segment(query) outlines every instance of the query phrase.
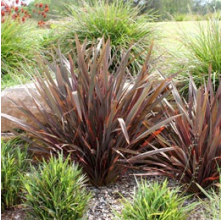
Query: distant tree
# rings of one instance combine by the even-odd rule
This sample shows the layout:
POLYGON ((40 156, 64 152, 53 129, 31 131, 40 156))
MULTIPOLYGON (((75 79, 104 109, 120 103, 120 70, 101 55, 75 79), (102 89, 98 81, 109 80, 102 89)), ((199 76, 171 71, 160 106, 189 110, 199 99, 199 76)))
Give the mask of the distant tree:
POLYGON ((221 10, 221 0, 213 0, 209 3, 208 4, 210 7, 211 8, 214 10, 221 10))
POLYGON ((187 13, 189 12, 189 8, 191 8, 193 4, 193 0, 154 0, 134 0, 134 3, 137 5, 143 5, 145 10, 153 10, 157 12, 162 15, 166 13, 168 13, 172 15, 179 13, 187 13))

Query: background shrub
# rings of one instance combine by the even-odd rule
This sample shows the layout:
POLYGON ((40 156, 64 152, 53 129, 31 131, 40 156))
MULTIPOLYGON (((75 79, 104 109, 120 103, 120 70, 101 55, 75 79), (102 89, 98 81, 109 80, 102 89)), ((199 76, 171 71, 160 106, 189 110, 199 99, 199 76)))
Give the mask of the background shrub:
POLYGON ((1 142, 1 210, 3 211, 6 209, 12 208, 15 204, 16 205, 20 204, 21 198, 21 191, 22 183, 20 179, 20 175, 24 175, 25 172, 27 172, 28 164, 29 164, 28 159, 27 151, 25 150, 28 148, 24 147, 22 150, 21 148, 19 139, 14 139, 16 140, 6 142, 2 141, 1 142))
POLYGON ((32 2, 28 5, 28 10, 31 14, 34 19, 37 19, 38 17, 39 16, 35 15, 35 11, 33 14, 33 10, 36 10, 37 11, 36 7, 34 6, 37 4, 47 4, 49 8, 49 11, 45 20, 54 19, 59 19, 66 16, 67 14, 67 5, 74 4, 76 4, 77 5, 79 1, 77 0, 61 0, 63 1, 57 0, 36 0, 32 2))
POLYGON ((170 220, 178 219, 176 220, 185 220, 193 209, 196 207, 196 203, 189 204, 185 206, 184 205, 185 200, 187 200, 187 197, 182 197, 182 195, 179 195, 179 189, 177 188, 172 189, 168 187, 166 179, 161 185, 157 182, 151 184, 147 184, 149 183, 143 181, 137 185, 137 190, 135 190, 134 195, 131 202, 124 199, 123 203, 122 201, 123 207, 122 213, 116 215, 116 219, 120 219, 125 220, 125 219, 136 220, 153 220, 157 219, 161 220, 165 219, 170 220))
POLYGON ((91 196, 84 187, 86 179, 81 173, 76 164, 69 165, 70 160, 69 156, 65 161, 62 154, 57 156, 59 158, 51 157, 48 162, 44 161, 39 165, 38 169, 32 166, 30 174, 23 177, 22 180, 23 184, 24 202, 25 207, 27 207, 27 212, 28 216, 32 219, 51 219, 74 220, 79 219, 84 216, 85 209, 89 200, 91 196))

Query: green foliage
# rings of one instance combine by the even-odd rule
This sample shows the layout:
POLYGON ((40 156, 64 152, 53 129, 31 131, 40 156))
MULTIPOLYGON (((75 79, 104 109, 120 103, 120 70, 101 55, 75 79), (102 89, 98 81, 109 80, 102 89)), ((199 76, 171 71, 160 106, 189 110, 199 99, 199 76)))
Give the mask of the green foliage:
POLYGON ((25 105, 18 104, 18 108, 31 120, 36 124, 32 125, 8 115, 2 114, 2 116, 17 123, 21 129, 27 131, 29 137, 33 137, 41 142, 41 144, 36 144, 36 148, 41 152, 50 151, 54 152, 62 150, 65 155, 71 154, 73 160, 77 161, 87 174, 92 184, 97 186, 106 185, 117 180, 125 171, 125 167, 121 165, 128 162, 127 157, 132 154, 137 156, 133 158, 133 162, 139 161, 143 157, 163 151, 171 150, 174 148, 168 148, 157 150, 150 147, 149 143, 154 137, 151 136, 152 132, 164 127, 166 123, 172 120, 173 118, 163 120, 163 113, 159 109, 157 113, 153 110, 168 94, 169 79, 156 81, 156 76, 148 74, 149 66, 150 52, 136 79, 128 82, 125 76, 127 69, 128 59, 130 51, 126 53, 124 58, 121 62, 116 71, 110 72, 110 66, 114 63, 111 54, 110 41, 105 42, 102 38, 96 47, 92 46, 86 50, 87 41, 82 46, 76 36, 77 59, 73 61, 70 55, 68 60, 57 50, 58 57, 54 57, 54 65, 45 65, 41 64, 45 72, 44 78, 37 76, 35 82, 41 98, 46 101, 44 105, 40 105, 37 97, 33 97, 40 114, 48 121, 46 125, 42 124, 30 111, 25 105), (74 62, 78 62, 75 69, 74 62), (149 142, 145 140, 150 136, 149 142))
POLYGON ((39 40, 36 36, 35 27, 31 22, 21 23, 17 21, 13 20, 9 16, 1 26, 1 63, 2 71, 1 69, 2 74, 12 73, 16 74, 20 73, 21 70, 26 63, 33 65, 35 62, 36 53, 39 52, 40 48, 39 40))
MULTIPOLYGON (((210 64, 212 67, 212 76, 214 83, 214 85, 217 89, 219 81, 219 78, 221 74, 221 24, 219 20, 215 18, 210 18, 206 25, 198 23, 196 27, 198 31, 195 34, 182 31, 181 36, 181 42, 184 47, 184 54, 181 55, 187 60, 184 64, 185 66, 191 73, 197 86, 202 85, 205 78, 208 79, 208 71, 210 64)), ((188 82, 188 75, 187 80, 188 82)))
POLYGON ((180 197, 178 188, 170 189, 166 180, 161 184, 157 182, 150 185, 143 181, 140 183, 138 183, 137 190, 135 190, 134 195, 132 201, 127 201, 125 198, 123 202, 122 201, 123 207, 122 213, 116 213, 117 218, 115 219, 119 219, 126 220, 124 219, 137 220, 175 220, 173 219, 180 220, 185 220, 193 209, 196 207, 196 203, 189 204, 185 206, 184 205, 185 200, 189 197, 180 197))
POLYGON ((203 202, 204 206, 206 210, 204 213, 205 219, 209 219, 216 220, 221 219, 221 175, 220 173, 219 181, 220 182, 216 184, 218 188, 217 192, 213 189, 212 189, 209 191, 204 190, 199 184, 198 186, 202 192, 209 200, 208 202, 206 201, 203 202))
POLYGON ((47 51, 53 47, 53 44, 57 44, 56 40, 58 37, 57 30, 52 30, 38 29, 35 23, 30 21, 26 21, 25 23, 20 23, 17 21, 11 20, 9 16, 1 26, 1 72, 2 76, 1 81, 1 89, 5 89, 6 87, 11 86, 17 85, 21 83, 26 83, 30 80, 31 76, 34 72, 34 69, 37 68, 37 57, 39 57, 39 54, 46 57, 47 55, 47 51))
POLYGON ((30 81, 30 78, 26 76, 23 74, 19 75, 11 74, 5 74, 1 76, 1 90, 3 90, 7 88, 8 87, 14 86, 18 85, 22 83, 26 83, 30 81))
POLYGON ((84 0, 79 2, 83 3, 79 6, 73 5, 68 6, 71 16, 71 21, 66 26, 63 40, 61 40, 64 50, 68 52, 66 48, 70 48, 70 43, 75 44, 75 34, 77 34, 82 43, 87 37, 87 42, 92 45, 94 41, 97 43, 97 39, 104 37, 106 41, 109 37, 111 39, 112 53, 118 52, 114 62, 119 63, 123 53, 127 50, 134 44, 135 44, 131 51, 129 59, 131 63, 130 68, 134 70, 134 75, 142 65, 145 59, 147 52, 152 41, 157 35, 155 34, 156 28, 156 24, 151 23, 156 17, 152 14, 140 15, 141 9, 140 7, 134 7, 131 1, 126 2, 117 0, 109 1, 102 0, 100 1, 91 1, 87 4, 84 0))
POLYGON ((37 36, 39 40, 39 42, 41 49, 41 53, 42 53, 46 50, 50 50, 55 46, 57 46, 57 41, 59 37, 59 33, 58 33, 56 28, 52 29, 38 29, 37 36))
POLYGON ((221 9, 221 1, 215 0, 208 1, 196 0, 181 0, 183 1, 177 0, 150 0, 146 1, 140 0, 135 0, 136 4, 144 5, 142 6, 144 7, 143 11, 148 10, 152 10, 156 11, 159 15, 159 19, 161 20, 170 19, 174 17, 178 19, 180 21, 186 20, 186 18, 193 20, 199 19, 204 21, 208 13, 212 13, 215 11, 220 11, 221 9))
POLYGON ((22 183, 20 179, 20 175, 25 175, 23 174, 27 171, 28 163, 29 165, 27 157, 28 159, 26 148, 22 150, 18 139, 14 139, 13 141, 9 141, 7 142, 1 141, 1 210, 3 211, 6 209, 12 208, 14 205, 18 205, 20 203, 21 199, 21 191, 22 183))
MULTIPOLYGON (((156 164, 160 167, 158 171, 162 174, 178 179, 181 183, 186 185, 188 191, 196 193, 200 192, 198 185, 204 188, 211 186, 215 180, 219 180, 219 174, 218 169, 221 165, 221 105, 221 82, 215 95, 214 92, 210 77, 206 86, 197 89, 192 78, 190 78, 189 97, 187 101, 181 98, 175 86, 173 88, 173 95, 177 105, 177 107, 172 107, 170 104, 170 110, 167 110, 169 115, 175 115, 179 113, 183 115, 175 119, 175 121, 171 123, 171 130, 169 135, 165 132, 165 137, 168 141, 168 146, 174 146, 175 150, 161 155, 162 157, 155 158, 156 164)), ((150 160, 154 161, 153 156, 150 160)))
POLYGON ((63 159, 63 155, 61 153, 57 158, 52 156, 48 162, 44 161, 40 164, 38 169, 31 165, 31 171, 29 175, 22 178, 23 186, 24 186, 23 190, 25 198, 24 199, 24 204, 27 208, 27 213, 30 219, 51 219, 74 220, 80 219, 84 214, 87 203, 91 196, 84 187, 85 181, 86 181, 85 176, 82 175, 76 164, 69 165, 70 160, 69 156, 66 160, 63 159))
POLYGON ((179 22, 180 21, 184 21, 186 17, 186 14, 176 14, 173 16, 174 20, 179 22))
POLYGON ((207 20, 206 17, 206 16, 210 16, 208 15, 204 15, 204 16, 197 14, 193 14, 189 13, 187 14, 176 14, 171 17, 174 19, 174 20, 179 22, 180 21, 198 21, 207 20))

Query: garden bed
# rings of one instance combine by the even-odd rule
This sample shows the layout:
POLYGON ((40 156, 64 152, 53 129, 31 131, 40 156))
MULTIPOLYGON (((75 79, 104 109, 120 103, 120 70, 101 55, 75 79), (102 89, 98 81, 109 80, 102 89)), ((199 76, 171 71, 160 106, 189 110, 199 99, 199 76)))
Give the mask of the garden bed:
MULTIPOLYGON (((122 179, 115 183, 110 185, 97 188, 93 186, 87 186, 87 190, 93 193, 93 196, 89 203, 87 213, 86 215, 88 220, 110 220, 114 219, 113 212, 112 210, 115 210, 120 213, 122 206, 121 201, 123 197, 130 200, 132 196, 137 185, 136 181, 142 180, 140 179, 142 178, 138 176, 133 175, 133 171, 129 170, 122 178, 122 179)), ((12 210, 7 210, 1 217, 2 220, 24 220, 26 216, 25 211, 22 207, 22 205, 19 205, 12 210)), ((203 216, 203 206, 202 204, 196 208, 190 215, 187 220, 206 220, 203 216)), ((162 176, 157 176, 153 177, 149 176, 150 177, 142 177, 144 179, 149 183, 159 182, 163 182, 166 178, 162 176)), ((172 188, 179 186, 178 182, 168 178, 169 183, 169 187, 172 188)), ((187 200, 186 204, 197 201, 199 200, 196 197, 195 199, 187 200)), ((140 173, 140 171, 135 171, 135 173, 140 173)))

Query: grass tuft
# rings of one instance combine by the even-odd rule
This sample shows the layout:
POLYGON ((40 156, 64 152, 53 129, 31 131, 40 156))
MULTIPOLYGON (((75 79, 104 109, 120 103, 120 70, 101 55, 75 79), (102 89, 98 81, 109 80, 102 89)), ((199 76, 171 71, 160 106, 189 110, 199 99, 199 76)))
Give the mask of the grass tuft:
POLYGON ((212 18, 207 21, 207 23, 203 22, 198 22, 196 26, 197 30, 197 33, 182 32, 181 42, 184 47, 184 53, 183 55, 186 60, 185 66, 186 66, 193 77, 195 82, 198 87, 203 84, 204 80, 208 78, 208 70, 211 65, 212 69, 212 75, 213 83, 216 90, 218 87, 219 79, 221 72, 221 22, 216 18, 212 18))
POLYGON ((63 155, 61 154, 57 157, 59 158, 51 157, 48 162, 44 161, 39 165, 38 169, 32 166, 31 167, 31 171, 28 176, 24 176, 22 180, 24 187, 23 186, 24 200, 24 204, 27 209, 27 213, 30 219, 51 219, 74 220, 81 218, 84 214, 85 209, 87 205, 88 200, 90 199, 91 195, 87 193, 84 187, 86 179, 81 173, 76 164, 69 165, 70 160, 69 156, 66 160, 63 159, 63 155))
POLYGON ((81 43, 87 38, 88 44, 92 44, 103 37, 106 40, 111 39, 112 55, 117 52, 115 62, 119 64, 121 56, 134 44, 135 44, 131 51, 129 59, 131 63, 130 68, 134 70, 134 74, 138 74, 136 72, 142 65, 152 40, 158 35, 155 34, 156 30, 153 23, 150 23, 155 20, 155 16, 149 12, 144 15, 140 15, 142 8, 133 6, 132 1, 125 2, 116 0, 110 1, 100 0, 102 1, 91 1, 89 4, 82 0, 80 6, 72 5, 68 6, 71 16, 70 15, 71 21, 66 28, 66 32, 62 41, 63 43, 63 48, 70 48, 69 44, 71 43, 75 46, 75 34, 77 34, 81 43))
POLYGON ((5 22, 1 24, 1 62, 2 68, 1 70, 2 74, 6 74, 10 73, 17 74, 21 74, 22 67, 26 64, 31 64, 35 63, 36 53, 39 52, 40 48, 39 40, 36 36, 35 26, 31 22, 27 22, 23 24, 13 20, 9 16, 5 21, 5 22))
POLYGON ((184 220, 196 206, 196 203, 189 204, 184 207, 184 203, 188 197, 183 197, 179 195, 179 188, 171 189, 168 186, 167 179, 161 184, 156 182, 151 185, 144 181, 140 181, 142 182, 137 184, 137 190, 135 190, 134 195, 131 202, 125 199, 122 203, 123 205, 123 209, 121 214, 116 213, 116 219, 122 220, 126 219, 135 220, 157 220, 155 219, 162 220, 184 220))

